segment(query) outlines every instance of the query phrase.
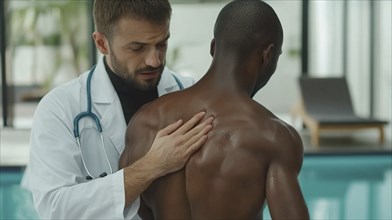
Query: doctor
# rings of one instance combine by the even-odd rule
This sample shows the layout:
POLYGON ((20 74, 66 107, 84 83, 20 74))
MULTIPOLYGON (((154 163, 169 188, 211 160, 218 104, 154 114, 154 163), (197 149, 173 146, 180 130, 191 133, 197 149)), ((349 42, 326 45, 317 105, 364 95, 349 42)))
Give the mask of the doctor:
POLYGON ((168 40, 170 36, 169 27, 171 7, 167 0, 95 0, 93 14, 96 27, 93 37, 97 48, 104 55, 94 67, 76 79, 54 89, 43 98, 36 110, 31 132, 30 149, 30 160, 22 185, 31 190, 37 212, 42 219, 128 219, 137 218, 136 214, 139 206, 139 195, 154 179, 182 168, 192 153, 199 149, 206 139, 212 123, 212 118, 204 120, 204 112, 199 113, 187 122, 177 121, 160 131, 151 143, 145 143, 150 149, 148 153, 135 163, 118 171, 118 160, 124 148, 126 126, 134 113, 143 105, 159 96, 192 85, 194 80, 172 73, 164 67, 168 40))

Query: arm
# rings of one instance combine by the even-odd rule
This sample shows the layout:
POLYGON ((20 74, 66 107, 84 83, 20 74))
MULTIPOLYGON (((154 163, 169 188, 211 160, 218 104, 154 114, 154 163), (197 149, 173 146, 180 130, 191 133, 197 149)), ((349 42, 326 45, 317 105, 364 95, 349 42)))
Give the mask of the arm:
POLYGON ((203 112, 196 115, 186 123, 180 127, 182 121, 180 120, 159 131, 156 135, 151 147, 147 147, 151 141, 153 132, 147 129, 146 126, 142 126, 137 119, 133 119, 127 131, 126 144, 126 148, 121 156, 119 164, 120 168, 124 167, 124 183, 126 199, 126 206, 131 203, 150 185, 152 181, 160 177, 183 168, 186 162, 192 154, 200 148, 207 138, 208 131, 212 128, 211 124, 213 119, 210 118, 199 124, 200 120, 204 117, 205 113, 203 112))
POLYGON ((281 146, 276 146, 277 150, 276 154, 272 156, 271 164, 268 169, 266 185, 266 192, 268 205, 272 219, 309 219, 309 216, 306 204, 302 194, 298 180, 298 176, 302 165, 303 157, 303 148, 301 140, 297 132, 293 128, 289 127, 288 130, 289 134, 289 138, 281 137, 276 137, 279 141, 276 142, 281 146))
POLYGON ((27 185, 32 192, 36 209, 40 217, 44 219, 77 219, 81 218, 88 219, 101 218, 114 219, 123 219, 124 207, 124 198, 123 171, 118 171, 104 178, 100 178, 90 181, 86 181, 84 170, 81 160, 80 151, 73 136, 72 115, 64 113, 63 106, 58 103, 52 102, 56 99, 45 98, 38 107, 35 114, 31 132, 30 147, 30 159, 26 175, 27 185))
MULTIPOLYGON (((143 176, 148 162, 154 158, 148 157, 144 160, 140 161, 138 166, 134 166, 123 170, 118 171, 103 178, 86 181, 81 161, 80 152, 73 135, 72 118, 64 113, 63 108, 59 103, 48 103, 54 101, 47 98, 37 107, 32 128, 30 144, 30 160, 26 175, 27 184, 33 195, 35 207, 40 217, 46 219, 59 219, 63 218, 76 219, 84 218, 85 219, 103 218, 110 219, 124 219, 124 210, 125 198, 130 198, 128 204, 138 197, 137 192, 141 191, 145 183, 139 184, 137 175, 143 176), (125 196, 125 187, 126 183, 129 188, 133 185, 143 185, 140 189, 136 188, 136 192, 134 196, 125 196), (124 175, 126 171, 130 171, 135 176, 124 175), (132 177, 126 181, 125 176, 132 177), (133 172, 132 169, 137 171, 133 172)), ((132 217, 137 211, 137 202, 134 206, 125 206, 129 209, 127 218, 132 217)), ((156 142, 163 144, 169 144, 172 137, 171 135, 165 135, 156 142)), ((153 177, 147 176, 148 181, 153 177)), ((162 146, 158 144, 157 147, 162 146)))

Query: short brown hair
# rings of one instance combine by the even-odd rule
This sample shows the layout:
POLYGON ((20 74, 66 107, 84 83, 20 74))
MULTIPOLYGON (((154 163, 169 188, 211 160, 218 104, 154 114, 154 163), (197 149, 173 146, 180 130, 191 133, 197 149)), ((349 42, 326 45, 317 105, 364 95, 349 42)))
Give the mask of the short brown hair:
POLYGON ((128 17, 136 19, 145 20, 157 24, 163 24, 170 21, 172 9, 168 0, 94 0, 93 15, 96 31, 103 33, 110 41, 113 35, 114 29, 119 19, 124 17, 128 17))

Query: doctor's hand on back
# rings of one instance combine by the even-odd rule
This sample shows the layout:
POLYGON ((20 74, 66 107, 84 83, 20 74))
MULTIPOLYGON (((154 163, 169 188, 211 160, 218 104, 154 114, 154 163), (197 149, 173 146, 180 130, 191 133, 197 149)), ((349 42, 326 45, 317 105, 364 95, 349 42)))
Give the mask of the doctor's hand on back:
POLYGON ((145 156, 122 169, 118 170, 120 156, 124 150, 126 128, 132 117, 141 107, 167 93, 191 86, 195 82, 192 78, 182 76, 171 71, 165 67, 167 44, 170 34, 171 6, 167 0, 95 0, 93 14, 96 30, 92 35, 97 48, 103 55, 92 69, 82 74, 77 78, 55 88, 40 101, 34 116, 30 140, 30 159, 21 185, 32 192, 35 207, 41 219, 136 219, 139 206, 139 195, 154 179, 183 168, 190 156, 200 148, 207 138, 207 134, 212 128, 212 118, 205 119, 205 112, 200 112, 187 121, 176 119, 171 124, 159 131, 155 137, 147 137, 143 133, 137 136, 138 141, 145 141, 146 151, 145 156))

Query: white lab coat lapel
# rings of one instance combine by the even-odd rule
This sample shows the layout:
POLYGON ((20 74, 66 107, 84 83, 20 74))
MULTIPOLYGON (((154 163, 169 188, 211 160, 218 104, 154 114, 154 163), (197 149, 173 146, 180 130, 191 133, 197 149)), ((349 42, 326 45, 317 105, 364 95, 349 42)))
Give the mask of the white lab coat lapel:
POLYGON ((106 137, 110 139, 116 148, 120 155, 124 149, 125 143, 125 137, 126 125, 120 101, 113 86, 107 73, 103 62, 103 58, 100 58, 95 70, 91 85, 92 89, 91 93, 92 97, 93 110, 97 115, 100 119, 102 128, 104 133, 106 137))

